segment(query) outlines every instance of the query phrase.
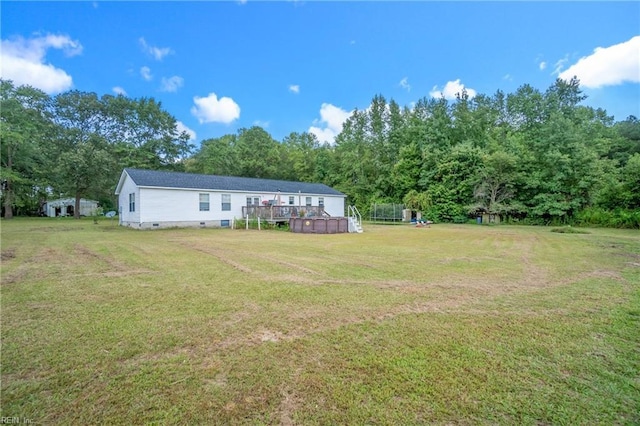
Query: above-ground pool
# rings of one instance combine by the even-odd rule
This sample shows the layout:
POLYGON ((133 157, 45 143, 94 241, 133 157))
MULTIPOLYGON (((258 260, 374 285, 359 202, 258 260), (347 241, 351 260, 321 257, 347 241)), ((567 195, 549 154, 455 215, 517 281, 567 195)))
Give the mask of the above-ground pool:
POLYGON ((345 217, 314 217, 310 218, 289 218, 289 225, 290 231, 297 233, 318 233, 323 234, 344 233, 348 233, 348 219, 345 217))

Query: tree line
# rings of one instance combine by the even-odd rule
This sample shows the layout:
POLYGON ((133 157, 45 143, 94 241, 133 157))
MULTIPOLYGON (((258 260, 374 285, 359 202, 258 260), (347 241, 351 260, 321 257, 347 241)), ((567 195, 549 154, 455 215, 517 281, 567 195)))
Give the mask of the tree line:
POLYGON ((463 222, 481 212, 501 214, 505 219, 527 223, 570 223, 640 228, 640 122, 633 116, 617 123, 603 110, 581 105, 585 97, 576 78, 568 81, 558 79, 544 92, 525 84, 512 93, 470 97, 463 90, 454 101, 424 97, 410 107, 403 107, 381 95, 374 96, 368 109, 354 111, 333 144, 320 143, 314 134, 293 132, 279 142, 259 126, 240 129, 234 134, 204 140, 197 149, 188 143, 188 136, 177 132, 176 120, 152 99, 140 99, 71 91, 51 98, 32 87, 14 87, 11 82, 1 81, 2 157, 3 201, 5 218, 10 209, 20 214, 32 214, 47 196, 53 194, 95 198, 105 205, 114 205, 113 190, 123 167, 133 167, 325 183, 341 191, 365 214, 373 203, 403 203, 409 208, 422 211, 430 220, 463 222))
POLYGON ((161 104, 150 98, 132 99, 122 96, 105 95, 99 98, 95 93, 71 91, 52 97, 30 86, 15 87, 11 81, 0 80, 0 123, 2 182, 2 205, 4 218, 11 218, 13 214, 28 215, 38 214, 48 198, 75 197, 74 215, 78 218, 80 199, 84 197, 97 199, 105 208, 114 207, 113 191, 123 167, 184 170, 182 163, 194 147, 188 143, 188 134, 178 132, 175 118, 162 109, 161 104))

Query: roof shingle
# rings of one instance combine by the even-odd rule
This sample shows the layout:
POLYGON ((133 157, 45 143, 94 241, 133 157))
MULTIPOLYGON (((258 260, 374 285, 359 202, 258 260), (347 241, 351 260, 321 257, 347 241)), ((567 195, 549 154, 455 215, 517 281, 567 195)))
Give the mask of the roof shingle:
POLYGON ((127 168, 124 170, 138 186, 149 187, 176 188, 208 190, 255 192, 267 192, 274 193, 279 191, 283 193, 298 193, 342 196, 346 195, 324 184, 286 181, 279 180, 226 176, 208 175, 127 168))

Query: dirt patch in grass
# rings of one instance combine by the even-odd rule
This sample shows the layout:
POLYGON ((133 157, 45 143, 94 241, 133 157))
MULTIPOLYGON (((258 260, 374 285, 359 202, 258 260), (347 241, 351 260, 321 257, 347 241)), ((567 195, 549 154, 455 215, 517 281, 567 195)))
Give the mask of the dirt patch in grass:
POLYGON ((137 268, 133 269, 124 263, 107 255, 100 254, 81 244, 75 244, 69 251, 61 247, 45 247, 39 250, 33 255, 25 260, 14 269, 2 275, 2 284, 10 284, 27 281, 36 281, 48 278, 65 278, 70 276, 105 277, 118 277, 132 275, 153 273, 147 268, 137 268))
POLYGON ((83 258, 87 260, 96 262, 105 263, 109 266, 117 270, 127 269, 127 266, 123 263, 111 257, 100 254, 90 249, 86 246, 80 244, 76 244, 74 248, 75 254, 79 256, 81 259, 83 258))
POLYGON ((28 276, 29 272, 29 267, 23 264, 19 266, 11 272, 3 274, 1 281, 2 285, 7 285, 16 283, 24 280, 28 276))
POLYGON ((220 261, 240 271, 245 273, 249 273, 253 272, 252 269, 233 260, 224 254, 222 250, 213 248, 206 249, 194 244, 179 241, 178 243, 183 246, 196 251, 210 255, 216 258, 220 261))
POLYGON ((81 227, 66 227, 62 226, 60 227, 35 227, 28 230, 31 232, 43 232, 48 233, 57 232, 76 231, 80 231, 84 229, 81 227))
POLYGON ((112 257, 112 256, 99 253, 82 244, 76 244, 73 251, 74 257, 74 263, 78 262, 92 264, 96 265, 97 272, 91 272, 76 274, 76 276, 109 277, 118 277, 143 274, 155 273, 147 268, 137 268, 133 269, 124 263, 112 257))
POLYGON ((42 248, 34 255, 21 262, 15 269, 3 274, 2 279, 2 285, 22 282, 28 280, 38 280, 46 278, 49 274, 43 269, 43 265, 56 261, 59 257, 56 251, 50 248, 42 248))
POLYGON ((606 270, 597 270, 590 272, 586 273, 582 276, 590 278, 607 278, 612 279, 618 281, 624 281, 624 279, 620 273, 616 271, 606 270))
POLYGON ((15 249, 11 248, 9 249, 5 249, 0 252, 0 260, 4 262, 15 258, 15 249))
MULTIPOLYGON (((242 347, 249 347, 267 343, 285 342, 300 339, 319 333, 334 331, 342 327, 372 322, 384 322, 406 315, 461 313, 483 315, 500 315, 500 312, 478 308, 479 304, 515 292, 522 294, 533 293, 552 287, 567 285, 589 278, 601 278, 619 281, 624 279, 616 271, 598 270, 575 275, 561 280, 547 281, 527 275, 534 268, 538 277, 547 275, 548 271, 532 264, 513 284, 499 282, 491 279, 474 279, 471 284, 462 277, 458 280, 453 279, 445 283, 421 283, 408 280, 390 280, 384 281, 311 279, 307 277, 279 277, 280 280, 287 278, 298 284, 368 286, 395 291, 416 296, 416 300, 408 303, 364 308, 354 311, 336 311, 331 315, 326 315, 331 308, 310 306, 303 310, 286 311, 284 323, 289 324, 286 331, 275 328, 257 330, 231 335, 205 349, 207 352, 242 347)), ((256 307, 238 312, 232 316, 234 323, 241 323, 265 312, 260 313, 256 307)), ((563 308, 550 308, 552 309, 522 312, 525 316, 534 316, 563 313, 563 308)))
POLYGON ((306 274, 319 275, 319 272, 313 270, 305 267, 301 265, 290 262, 285 261, 274 256, 270 256, 263 254, 256 254, 255 256, 273 263, 275 263, 297 270, 306 274))
POLYGON ((294 392, 290 389, 286 388, 281 391, 282 399, 279 407, 280 415, 280 426, 292 426, 296 424, 293 419, 293 415, 298 408, 298 399, 294 392))
POLYGON ((110 271, 93 273, 79 274, 76 276, 91 277, 106 277, 113 278, 129 276, 134 275, 153 274, 158 272, 151 271, 146 269, 127 269, 129 270, 115 271, 110 271))
MULTIPOLYGON (((268 330, 266 330, 261 332, 256 335, 260 342, 277 342, 283 339, 284 336, 283 333, 277 331, 275 332, 268 330)), ((256 338, 255 336, 254 339, 256 338)))

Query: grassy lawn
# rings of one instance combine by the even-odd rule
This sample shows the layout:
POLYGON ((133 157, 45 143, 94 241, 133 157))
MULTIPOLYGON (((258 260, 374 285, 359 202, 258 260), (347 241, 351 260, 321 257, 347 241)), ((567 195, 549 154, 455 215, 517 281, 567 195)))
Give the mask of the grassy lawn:
POLYGON ((554 233, 548 228, 463 225, 434 225, 430 228, 366 225, 364 234, 315 235, 270 231, 195 229, 141 231, 119 228, 107 219, 95 226, 91 219, 19 219, 1 222, 1 416, 27 418, 38 424, 126 423, 261 424, 305 425, 348 424, 585 424, 640 424, 640 232, 589 228, 588 234, 554 233))

